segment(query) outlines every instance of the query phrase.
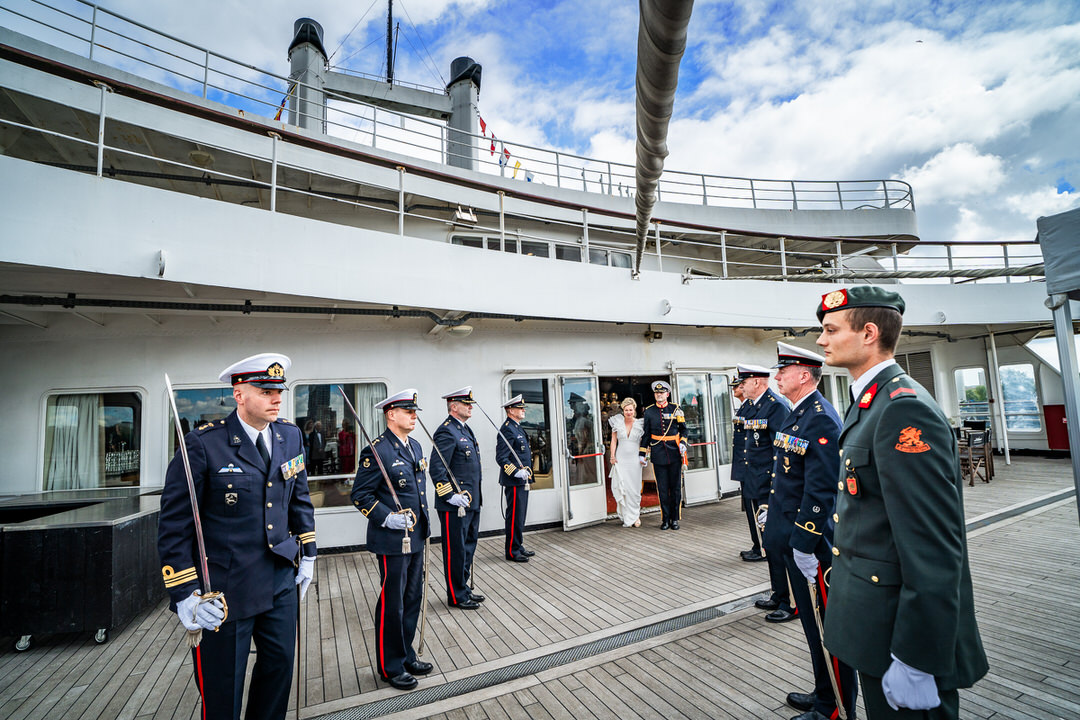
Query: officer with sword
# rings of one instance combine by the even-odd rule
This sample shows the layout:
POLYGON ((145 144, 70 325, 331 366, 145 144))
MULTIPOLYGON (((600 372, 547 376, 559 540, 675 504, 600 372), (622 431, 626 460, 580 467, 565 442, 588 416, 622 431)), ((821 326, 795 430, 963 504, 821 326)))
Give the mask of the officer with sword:
POLYGON ((520 423, 524 418, 527 406, 520 393, 502 405, 507 417, 500 428, 477 402, 478 407, 496 431, 496 460, 500 468, 499 482, 503 487, 505 503, 505 557, 508 561, 526 563, 536 553, 523 547, 523 535, 528 505, 529 485, 535 482, 531 468, 531 453, 528 438, 520 423))
MULTIPOLYGON (((247 358, 223 370, 219 379, 232 385, 237 409, 224 419, 202 424, 187 434, 167 470, 161 501, 158 546, 164 584, 192 647, 195 680, 203 703, 203 717, 240 719, 249 648, 254 640, 256 655, 246 706, 246 718, 284 719, 292 680, 298 604, 313 578, 316 552, 313 506, 309 495, 300 429, 278 416, 291 360, 282 354, 264 353, 247 358)), ((181 430, 170 383, 166 377, 176 428, 181 430)))
POLYGON ((425 491, 427 466, 420 444, 409 436, 417 423, 417 393, 413 388, 389 396, 374 407, 383 411, 387 429, 372 442, 357 415, 358 426, 368 443, 361 453, 356 477, 351 494, 353 503, 367 519, 367 549, 376 555, 382 588, 375 609, 375 656, 379 676, 397 689, 408 690, 418 685, 415 677, 430 674, 433 664, 420 660, 412 646, 422 608, 425 582, 425 541, 430 534, 425 491))

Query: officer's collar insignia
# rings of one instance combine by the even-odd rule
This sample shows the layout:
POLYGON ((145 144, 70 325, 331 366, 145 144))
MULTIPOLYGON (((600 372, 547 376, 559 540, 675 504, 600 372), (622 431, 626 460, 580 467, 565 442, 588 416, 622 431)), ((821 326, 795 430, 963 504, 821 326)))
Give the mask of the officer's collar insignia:
POLYGON ((369 468, 371 464, 370 459, 371 458, 365 458, 362 464, 363 468, 369 468))
POLYGON ((931 446, 921 440, 922 431, 912 426, 909 426, 900 431, 898 442, 895 446, 896 450, 907 453, 922 453, 931 449, 931 446))
POLYGON ((871 385, 862 396, 859 403, 859 408, 864 409, 869 408, 878 388, 877 382, 876 384, 871 385))
POLYGON ((238 435, 234 435, 232 439, 232 444, 237 445, 241 444, 240 443, 240 439, 238 435))

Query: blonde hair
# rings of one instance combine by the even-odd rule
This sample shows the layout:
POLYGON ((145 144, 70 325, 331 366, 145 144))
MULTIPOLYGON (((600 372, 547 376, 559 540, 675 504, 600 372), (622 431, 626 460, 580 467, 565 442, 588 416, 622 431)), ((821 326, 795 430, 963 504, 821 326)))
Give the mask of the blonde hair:
POLYGON ((623 399, 620 403, 620 408, 625 408, 628 406, 633 407, 636 411, 637 403, 632 397, 628 397, 623 399))

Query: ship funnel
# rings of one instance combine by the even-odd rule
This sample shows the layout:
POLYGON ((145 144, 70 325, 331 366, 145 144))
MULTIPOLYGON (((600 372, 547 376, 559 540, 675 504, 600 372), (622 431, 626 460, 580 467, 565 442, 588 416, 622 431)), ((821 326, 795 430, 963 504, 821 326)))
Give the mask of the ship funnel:
POLYGON ((451 62, 451 79, 446 87, 451 101, 451 112, 448 122, 447 145, 447 164, 465 169, 476 170, 478 165, 478 145, 474 137, 478 135, 478 100, 482 70, 481 65, 469 57, 458 57, 451 62))
POLYGON ((327 71, 327 57, 323 41, 323 27, 312 18, 299 18, 294 23, 294 38, 289 47, 289 58, 291 67, 288 100, 290 115, 290 124, 326 133, 325 112, 325 75, 327 71))

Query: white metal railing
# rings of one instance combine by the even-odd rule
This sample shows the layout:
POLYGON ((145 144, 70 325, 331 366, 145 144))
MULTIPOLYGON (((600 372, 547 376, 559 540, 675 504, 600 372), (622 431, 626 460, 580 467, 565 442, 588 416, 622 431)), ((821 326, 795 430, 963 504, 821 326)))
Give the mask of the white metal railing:
MULTIPOLYGON (((298 83, 285 76, 262 69, 183 40, 83 0, 71 0, 65 10, 54 0, 0 0, 0 18, 12 29, 117 68, 256 115, 273 117, 282 111, 298 83)), ((913 193, 908 183, 893 179, 843 181, 778 180, 720 176, 665 170, 658 186, 658 200, 712 206, 794 210, 914 209, 913 193)), ((469 154, 475 153, 480 172, 613 196, 633 197, 634 165, 596 159, 576 154, 455 132, 470 144, 469 154)), ((329 135, 437 162, 448 160, 445 125, 327 93, 325 129, 329 135)))

